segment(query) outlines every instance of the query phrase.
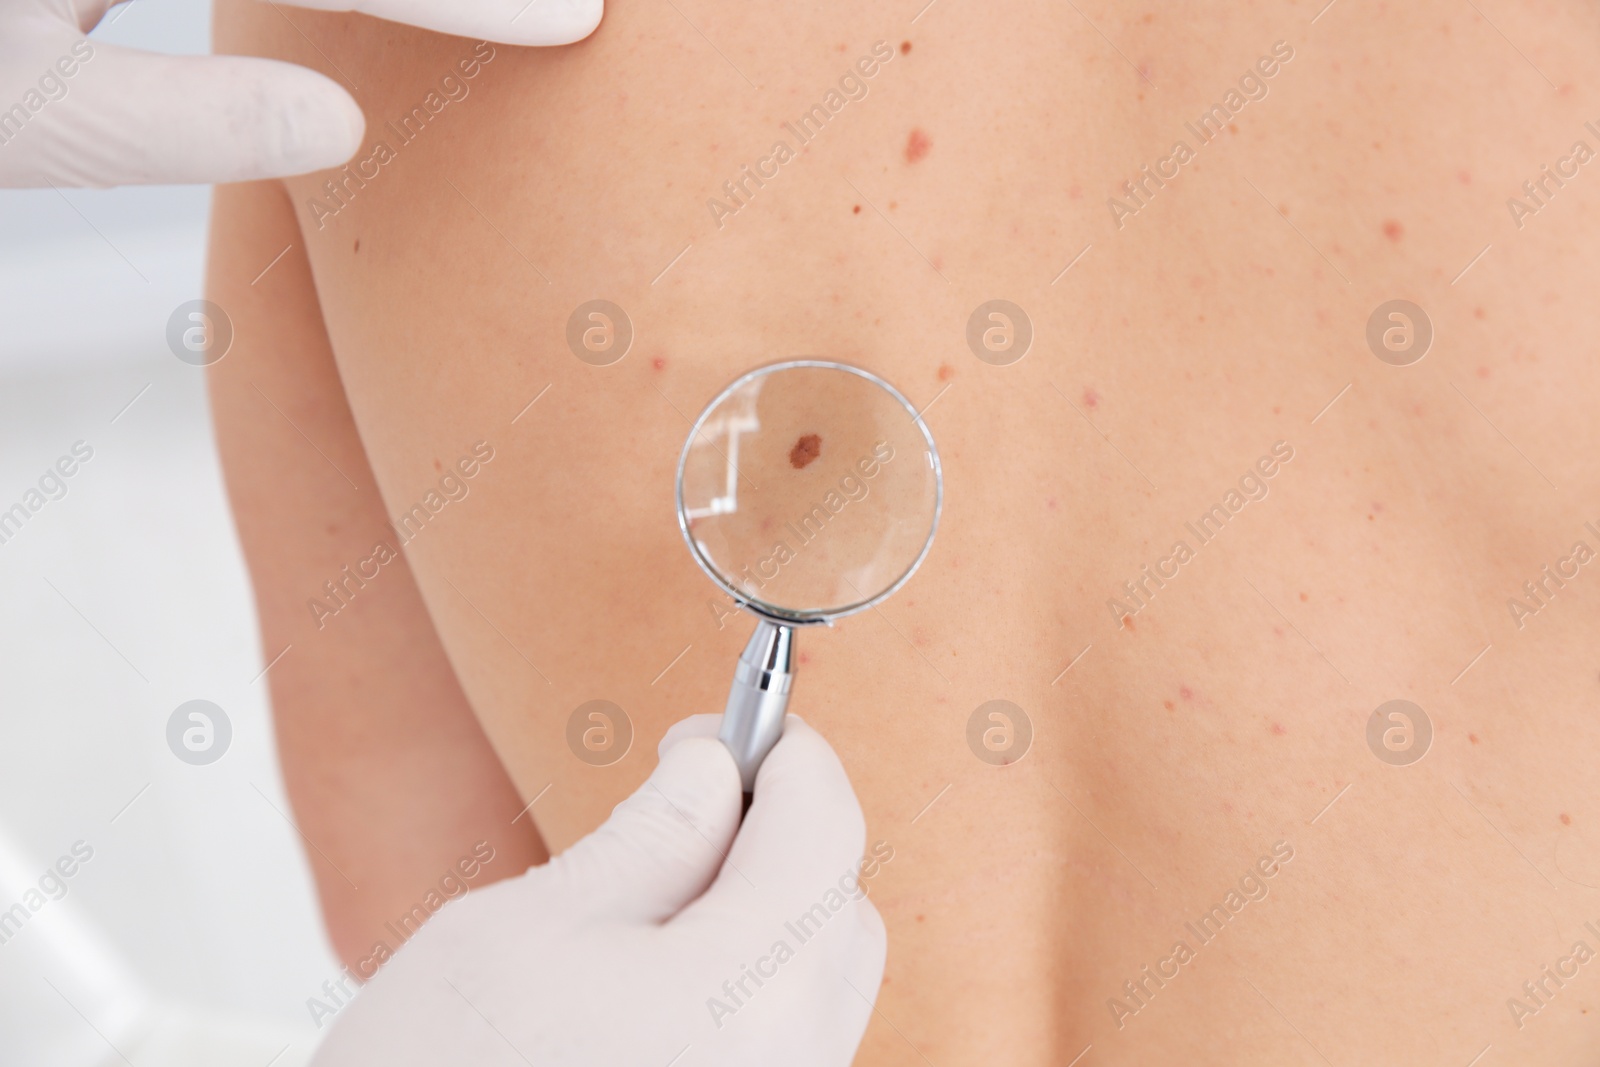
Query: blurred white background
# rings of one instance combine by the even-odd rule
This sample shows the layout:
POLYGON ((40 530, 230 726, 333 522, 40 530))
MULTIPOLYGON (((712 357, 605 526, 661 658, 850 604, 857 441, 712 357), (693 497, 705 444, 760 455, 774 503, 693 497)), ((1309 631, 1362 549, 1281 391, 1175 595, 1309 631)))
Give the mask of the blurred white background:
MULTIPOLYGON (((200 297, 209 189, 194 187, 95 191, 0 191, 0 513, 12 506, 79 440, 94 450, 61 497, 42 508, 0 550, 0 914, 15 905, 80 840, 94 851, 66 886, 0 946, 0 1066, 69 1067, 131 1063, 135 1067, 289 1067, 305 1063, 319 1035, 306 1002, 341 969, 325 943, 302 851, 279 780, 250 592, 224 495, 200 371, 174 358, 165 341, 167 319, 179 304, 200 297), (206 699, 225 709, 234 733, 224 758, 206 767, 182 763, 167 746, 166 722, 180 703, 206 699)), ((205 52, 210 30, 206 0, 141 0, 113 11, 95 38, 171 52, 205 52)))

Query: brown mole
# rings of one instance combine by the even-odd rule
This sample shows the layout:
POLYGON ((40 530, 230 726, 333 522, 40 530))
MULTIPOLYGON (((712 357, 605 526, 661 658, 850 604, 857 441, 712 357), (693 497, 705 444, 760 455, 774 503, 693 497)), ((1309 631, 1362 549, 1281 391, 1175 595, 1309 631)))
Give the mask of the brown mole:
POLYGON ((794 469, 803 469, 821 455, 821 437, 816 434, 807 434, 800 437, 789 453, 789 461, 794 469))

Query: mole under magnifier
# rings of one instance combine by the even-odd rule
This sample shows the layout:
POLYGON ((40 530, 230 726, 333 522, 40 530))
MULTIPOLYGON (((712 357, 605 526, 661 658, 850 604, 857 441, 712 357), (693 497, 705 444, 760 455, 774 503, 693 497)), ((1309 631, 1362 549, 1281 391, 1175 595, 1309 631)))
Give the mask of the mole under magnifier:
POLYGON ((690 432, 678 466, 676 496, 679 523, 694 558, 715 583, 756 619, 756 628, 737 663, 719 735, 738 765, 745 794, 751 793, 760 764, 780 738, 794 676, 796 629, 826 624, 877 605, 909 580, 930 549, 942 508, 942 472, 935 442, 920 414, 900 392, 871 372, 833 361, 799 360, 768 365, 741 376, 709 403, 690 432))

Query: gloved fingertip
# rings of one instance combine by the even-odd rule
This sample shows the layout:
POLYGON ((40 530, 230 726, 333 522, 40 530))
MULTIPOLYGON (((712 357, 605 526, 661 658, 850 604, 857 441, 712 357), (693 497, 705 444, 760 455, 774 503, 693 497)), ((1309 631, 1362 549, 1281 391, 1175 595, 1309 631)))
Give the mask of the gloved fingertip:
POLYGON ((345 89, 330 79, 309 70, 297 70, 287 78, 278 106, 276 133, 264 146, 263 167, 283 176, 306 173, 343 165, 360 150, 366 127, 365 117, 359 105, 345 89))
POLYGON ((716 738, 720 730, 722 715, 702 714, 690 716, 675 723, 670 727, 658 746, 658 758, 664 756, 668 750, 689 738, 716 738))
POLYGON ((727 748, 713 735, 683 737, 662 751, 659 765, 644 788, 657 790, 678 812, 709 837, 715 839, 722 836, 727 824, 736 825, 741 795, 739 772, 727 748))
POLYGON ((557 46, 575 43, 589 37, 600 25, 604 12, 604 0, 564 0, 559 3, 545 3, 518 16, 510 30, 504 35, 507 43, 530 46, 557 46))

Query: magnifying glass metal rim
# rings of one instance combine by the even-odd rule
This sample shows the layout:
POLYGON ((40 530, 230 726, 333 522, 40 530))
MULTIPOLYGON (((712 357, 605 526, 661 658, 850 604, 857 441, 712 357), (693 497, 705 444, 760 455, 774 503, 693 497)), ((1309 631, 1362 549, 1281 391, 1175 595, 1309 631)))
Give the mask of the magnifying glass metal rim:
POLYGON ((713 582, 733 599, 739 607, 771 622, 790 627, 824 625, 871 608, 902 588, 917 571, 931 549, 942 516, 943 494, 942 464, 934 439, 920 412, 898 389, 878 375, 859 367, 835 361, 809 358, 773 362, 750 370, 725 387, 703 408, 686 440, 678 465, 675 488, 675 501, 679 527, 695 561, 713 582), (923 546, 916 557, 890 586, 872 596, 841 608, 824 612, 797 612, 767 603, 751 596, 725 580, 703 553, 690 531, 683 499, 684 475, 691 447, 700 435, 705 420, 722 402, 752 379, 782 370, 803 368, 845 371, 872 382, 894 397, 910 415, 922 435, 934 474, 936 495, 933 519, 923 546))

